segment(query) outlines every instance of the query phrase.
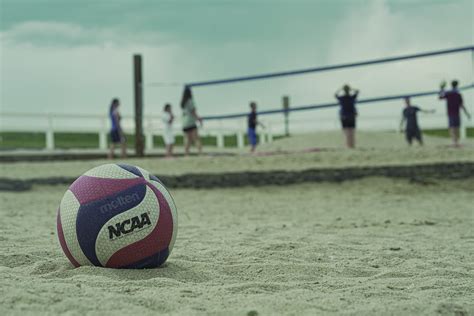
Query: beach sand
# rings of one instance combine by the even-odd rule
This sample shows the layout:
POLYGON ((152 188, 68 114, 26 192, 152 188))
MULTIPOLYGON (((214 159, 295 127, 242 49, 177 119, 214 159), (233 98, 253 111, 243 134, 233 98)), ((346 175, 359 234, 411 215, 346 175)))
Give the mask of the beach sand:
MULTIPOLYGON (((178 315, 334 315, 347 314, 370 315, 474 315, 473 228, 474 177, 461 180, 434 180, 426 183, 412 182, 406 179, 371 178, 335 183, 310 183, 286 186, 247 187, 205 190, 170 189, 178 207, 179 229, 174 250, 163 268, 147 270, 117 270, 92 267, 73 268, 60 249, 55 230, 57 207, 67 185, 41 185, 24 192, 0 192, 0 314, 52 314, 67 313, 73 315, 163 314, 178 315)), ((287 155, 183 158, 169 161, 152 159, 125 161, 167 174, 275 169, 300 170, 310 167, 428 163, 435 161, 474 161, 472 148, 449 149, 437 144, 423 148, 387 147, 383 144, 353 151, 337 150, 287 155)), ((81 162, 9 163, 1 166, 2 177, 20 178, 77 175, 104 161, 81 162)), ((303 135, 292 147, 306 146, 303 135)))
MULTIPOLYGON (((198 157, 184 157, 171 159, 149 158, 142 159, 130 158, 122 161, 128 164, 137 165, 142 167, 157 175, 178 175, 194 173, 210 173, 281 170, 303 170, 313 168, 337 168, 363 166, 407 165, 445 162, 474 162, 474 139, 465 140, 462 148, 449 148, 450 140, 445 138, 431 137, 425 136, 425 146, 420 148, 417 144, 410 148, 405 142, 403 134, 384 132, 358 132, 358 148, 354 150, 346 150, 343 146, 341 132, 321 132, 314 134, 298 135, 259 146, 256 155, 249 155, 248 149, 232 151, 234 156, 205 155, 198 157)), ((98 165, 112 162, 106 159, 101 160, 28 162, 5 163, 0 164, 0 176, 5 178, 22 179, 58 177, 77 177, 88 170, 98 165)))

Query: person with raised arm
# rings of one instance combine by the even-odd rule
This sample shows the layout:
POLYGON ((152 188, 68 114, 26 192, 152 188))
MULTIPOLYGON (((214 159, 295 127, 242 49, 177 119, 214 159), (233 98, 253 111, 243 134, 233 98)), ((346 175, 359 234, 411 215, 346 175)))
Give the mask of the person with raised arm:
POLYGON ((453 80, 451 83, 452 90, 445 91, 446 83, 447 82, 443 81, 440 86, 439 99, 444 99, 446 100, 448 120, 448 126, 450 134, 454 147, 459 147, 459 138, 461 123, 461 116, 460 109, 462 109, 467 117, 470 119, 470 115, 463 103, 463 99, 458 89, 459 82, 457 80, 453 80))
POLYGON ((351 89, 349 85, 347 84, 335 92, 335 97, 338 101, 340 105, 340 109, 339 113, 342 127, 345 135, 346 141, 346 146, 349 148, 355 148, 355 132, 356 122, 357 110, 355 106, 359 91, 355 89, 351 89))

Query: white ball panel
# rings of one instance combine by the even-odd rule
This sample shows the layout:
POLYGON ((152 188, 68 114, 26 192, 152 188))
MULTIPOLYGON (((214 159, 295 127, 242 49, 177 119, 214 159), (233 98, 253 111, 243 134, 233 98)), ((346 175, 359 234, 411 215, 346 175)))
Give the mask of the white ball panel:
POLYGON ((140 167, 136 166, 137 170, 138 168, 139 170, 142 174, 145 179, 149 179, 149 172, 146 170, 140 167))
POLYGON ((147 186, 145 196, 139 205, 114 217, 104 224, 104 225, 98 234, 95 248, 97 256, 102 265, 105 265, 113 254, 126 246, 143 239, 150 234, 157 224, 159 217, 159 205, 158 200, 153 191, 147 186), (108 226, 114 226, 118 223, 128 220, 136 216, 140 217, 142 213, 147 213, 149 217, 151 224, 146 226, 139 230, 135 230, 131 233, 112 239, 109 238, 109 231, 108 226))
POLYGON ((77 262, 82 265, 91 265, 90 261, 86 257, 81 248, 77 237, 76 228, 76 220, 78 211, 80 207, 80 203, 74 195, 69 189, 63 197, 61 201, 60 208, 60 215, 63 233, 66 244, 70 252, 77 262))
POLYGON ((166 187, 165 187, 159 182, 153 180, 149 181, 149 182, 157 188, 163 195, 168 203, 170 207, 173 223, 173 229, 172 238, 170 242, 169 249, 169 253, 172 250, 177 236, 178 228, 178 219, 177 208, 175 204, 174 200, 169 192, 166 187))
POLYGON ((84 175, 89 176, 101 178, 120 179, 128 179, 137 178, 138 176, 126 170, 115 164, 106 164, 94 168, 86 172, 84 175))

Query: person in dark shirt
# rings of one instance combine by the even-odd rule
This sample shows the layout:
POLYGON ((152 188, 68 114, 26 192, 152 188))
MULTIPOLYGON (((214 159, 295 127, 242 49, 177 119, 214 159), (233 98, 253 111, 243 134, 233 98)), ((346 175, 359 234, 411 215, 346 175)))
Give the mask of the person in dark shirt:
POLYGON ((342 126, 346 139, 346 144, 348 148, 355 148, 355 132, 357 111, 355 106, 356 100, 358 96, 359 91, 350 88, 350 86, 346 84, 340 89, 335 92, 335 97, 338 101, 340 105, 340 109, 339 113, 342 126), (343 93, 341 96, 341 89, 343 93))
POLYGON ((400 123, 400 129, 403 130, 403 125, 406 121, 405 133, 408 144, 411 145, 414 138, 418 141, 420 145, 423 145, 422 135, 418 124, 417 115, 418 112, 429 113, 434 113, 434 110, 423 110, 416 106, 411 105, 410 97, 405 97, 405 108, 402 113, 402 119, 400 123))
POLYGON ((464 106, 462 96, 458 90, 458 81, 454 79, 451 83, 452 89, 445 92, 446 82, 442 82, 440 88, 439 99, 445 99, 447 106, 448 124, 450 133, 453 143, 455 147, 459 146, 459 131, 461 123, 460 110, 462 108, 466 116, 470 119, 470 114, 464 106))
POLYGON ((258 124, 264 128, 264 127, 257 119, 257 114, 256 112, 257 106, 255 102, 250 102, 250 105, 251 111, 248 115, 248 129, 247 131, 249 143, 251 147, 251 153, 255 152, 255 150, 257 143, 257 139, 256 128, 258 124))

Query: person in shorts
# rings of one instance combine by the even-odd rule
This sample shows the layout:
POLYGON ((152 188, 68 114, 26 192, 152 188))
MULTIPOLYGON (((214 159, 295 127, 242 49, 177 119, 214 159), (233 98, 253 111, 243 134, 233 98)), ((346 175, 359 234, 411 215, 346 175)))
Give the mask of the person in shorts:
POLYGON ((173 156, 173 148, 175 141, 172 125, 174 120, 174 116, 172 112, 171 104, 167 103, 164 107, 162 116, 162 120, 164 125, 163 138, 166 148, 166 157, 168 158, 172 158, 173 156))
POLYGON ((124 158, 126 157, 126 140, 120 123, 121 119, 120 114, 118 110, 120 103, 119 99, 114 98, 111 103, 109 110, 109 117, 111 121, 110 140, 110 147, 108 156, 109 160, 114 158, 115 148, 116 144, 120 144, 121 150, 121 157, 124 158))
POLYGON ((248 139, 251 149, 250 148, 251 153, 255 152, 255 151, 257 144, 257 135, 256 131, 257 125, 259 125, 264 128, 264 125, 257 120, 257 111, 256 113, 257 106, 256 102, 250 102, 250 107, 251 111, 248 115, 248 127, 247 131, 248 139))
POLYGON ((193 100, 192 93, 190 87, 185 87, 185 88, 181 102, 182 114, 182 125, 183 131, 185 135, 185 155, 188 156, 189 154, 191 144, 195 144, 198 149, 200 155, 202 151, 202 146, 201 141, 199 137, 197 123, 198 121, 201 127, 202 125, 202 119, 198 116, 195 105, 193 100))
POLYGON ((405 128, 405 132, 406 140, 410 146, 415 138, 421 146, 423 143, 422 134, 418 124, 417 115, 418 112, 429 113, 434 113, 436 110, 423 110, 418 107, 411 104, 410 97, 405 97, 405 107, 402 113, 402 118, 400 124, 400 129, 403 130, 404 123, 406 123, 405 128))
POLYGON ((458 81, 454 79, 451 83, 452 89, 445 92, 446 82, 443 81, 440 86, 439 99, 445 99, 447 107, 448 123, 449 130, 454 147, 459 147, 459 138, 461 122, 460 109, 464 109, 463 110, 466 116, 470 119, 470 115, 466 108, 464 107, 462 95, 460 93, 458 89, 458 81))
POLYGON ((347 84, 335 92, 335 97, 338 101, 340 105, 340 109, 339 113, 342 127, 345 135, 346 141, 346 146, 349 148, 355 148, 355 135, 356 121, 357 111, 355 106, 359 91, 351 88, 347 84))

